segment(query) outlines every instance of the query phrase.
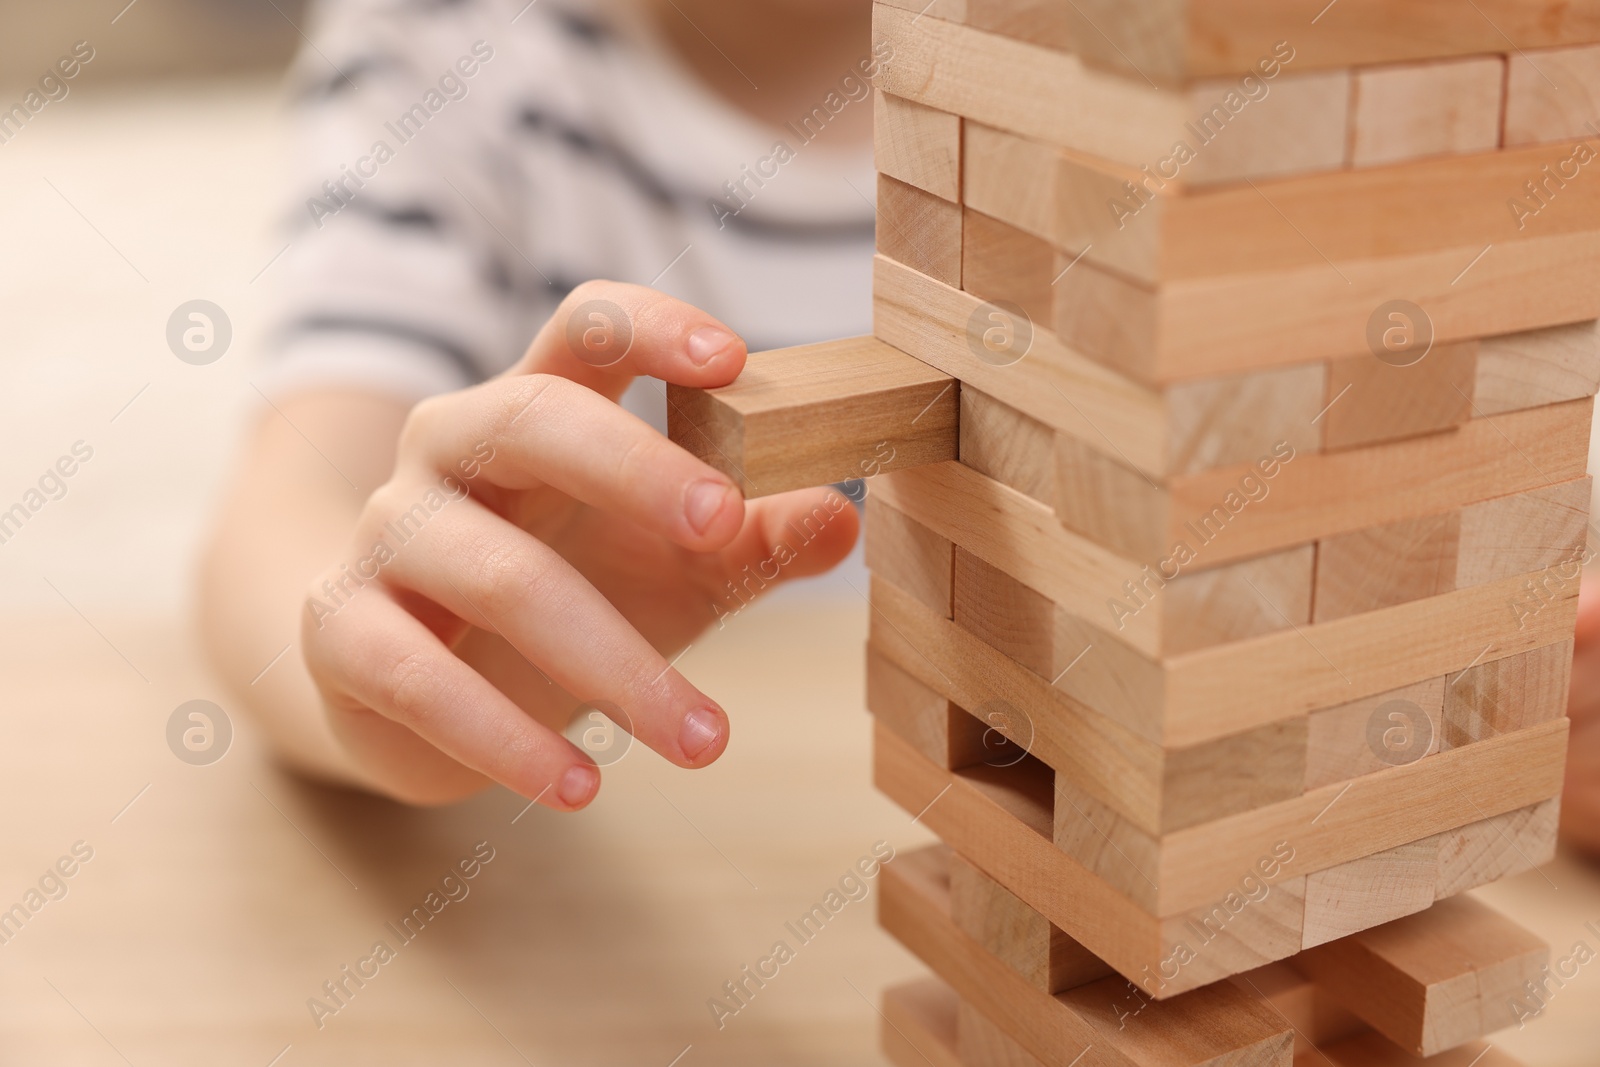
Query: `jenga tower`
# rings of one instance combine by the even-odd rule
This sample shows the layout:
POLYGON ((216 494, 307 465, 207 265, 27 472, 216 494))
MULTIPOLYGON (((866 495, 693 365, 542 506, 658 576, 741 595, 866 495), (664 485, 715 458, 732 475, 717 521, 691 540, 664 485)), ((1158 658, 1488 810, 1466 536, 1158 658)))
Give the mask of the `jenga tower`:
POLYGON ((671 390, 673 436, 757 494, 866 476, 872 623, 867 657, 877 785, 946 842, 884 868, 880 918, 939 978, 888 993, 884 1048, 904 1067, 1289 1065, 1293 1063, 1509 1065, 1478 1039, 1537 1014, 1550 991, 1545 945, 1463 892, 1551 857, 1566 741, 1565 701, 1590 494, 1585 468, 1600 339, 1600 1, 1484 0, 1462 7, 1413 0, 891 0, 876 7, 879 236, 874 337, 758 355, 735 386, 710 392, 671 390))

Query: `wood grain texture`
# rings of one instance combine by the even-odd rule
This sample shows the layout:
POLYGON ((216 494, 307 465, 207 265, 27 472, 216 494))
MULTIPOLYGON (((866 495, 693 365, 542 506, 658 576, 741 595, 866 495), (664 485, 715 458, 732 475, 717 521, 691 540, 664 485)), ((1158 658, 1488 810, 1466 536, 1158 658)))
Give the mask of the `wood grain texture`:
MULTIPOLYGON (((1315 266, 1473 246, 1471 255, 1488 245, 1594 230, 1600 192, 1577 177, 1583 168, 1571 158, 1580 148, 1571 141, 1420 160, 1366 169, 1337 168, 1245 183, 1195 187, 1186 167, 1175 180, 1054 147, 1008 132, 969 122, 964 191, 968 207, 1039 238, 1068 256, 1044 281, 1054 279, 1070 259, 1083 252, 1085 260, 1146 285, 1259 273, 1289 267, 1315 266)), ((1581 151, 1600 151, 1600 137, 1588 134, 1581 151)))
POLYGON ((1472 391, 1476 380, 1477 345, 1475 341, 1435 346, 1420 362, 1398 367, 1367 354, 1332 360, 1329 364, 1327 407, 1321 419, 1324 450, 1355 447, 1452 429, 1473 417, 1472 391))
POLYGON ((1184 131, 1195 157, 1182 171, 1185 182, 1201 185, 1322 172, 1341 168, 1347 161, 1347 140, 1350 123, 1351 75, 1344 70, 1307 73, 1283 73, 1268 83, 1255 78, 1256 93, 1247 92, 1237 77, 1201 81, 1191 85, 1186 94, 1190 120, 1184 131))
POLYGON ((1600 115, 1600 43, 1580 47, 1547 49, 1510 55, 1506 90, 1504 140, 1509 145, 1564 141, 1595 136, 1596 115, 1600 115))
POLYGON ((1056 488, 1054 431, 1039 421, 974 388, 962 387, 960 401, 960 462, 1040 502, 1052 505, 1056 488))
POLYGON ((1056 511, 1063 524, 1122 556, 1151 561, 1168 559, 1181 542, 1189 548, 1187 567, 1205 567, 1373 527, 1434 514, 1585 477, 1592 400, 1577 401, 1467 421, 1456 431, 1322 454, 1301 455, 1285 445, 1258 461, 1170 478, 1164 486, 1108 457, 1064 440, 1058 441, 1057 470, 1061 484, 1056 511))
POLYGON ((955 549, 954 621, 961 628, 1043 678, 1055 678, 1054 605, 1049 599, 963 549, 955 549))
POLYGON ((1028 232, 967 207, 964 212, 962 289, 987 301, 1008 301, 1019 306, 1032 322, 1049 322, 1053 296, 1051 282, 1069 262, 1046 241, 1028 232))
POLYGON ((1041 914, 957 853, 949 854, 951 915, 955 925, 997 958, 1011 967, 1034 988, 1051 995, 1110 976, 1114 971, 1041 914))
POLYGON ((1526 929, 1469 896, 1442 901, 1421 912, 1303 952, 1292 961, 1324 991, 1400 1047, 1418 1056, 1433 1056, 1516 1023, 1512 1004, 1523 995, 1523 982, 1536 980, 1549 958, 1549 947, 1526 929))
POLYGON ((879 4, 874 6, 873 37, 893 48, 893 57, 881 65, 873 83, 880 90, 988 124, 1107 158, 1138 164, 1167 152, 1189 116, 1182 95, 1084 67, 1078 57, 937 18, 879 4), (1072 108, 1053 106, 1051 101, 1076 100, 1072 108), (995 79, 995 70, 1007 71, 1007 79, 995 79))
POLYGON ((884 989, 881 1002, 880 1047, 886 1058, 897 1067, 963 1067, 963 1061, 958 1052, 957 1035, 959 998, 947 985, 935 978, 924 978, 884 989))
POLYGON ((1356 167, 1390 164, 1430 156, 1490 151, 1499 146, 1505 61, 1499 56, 1359 68, 1354 73, 1350 163, 1356 167))
POLYGON ((1140 1026, 1123 1026, 1115 1009, 1128 984, 1115 976, 1054 996, 1040 993, 951 922, 948 853, 938 846, 900 856, 880 874, 880 923, 918 956, 963 999, 1006 1031, 1025 1049, 1051 1067, 1068 1067, 1092 1045, 1100 1062, 1119 1067, 1171 1067, 1249 1062, 1290 1067, 1292 1044, 1290 1034, 1270 1009, 1232 985, 1221 984, 1144 1008, 1140 1026))
POLYGON ((1474 397, 1477 411, 1484 416, 1595 395, 1600 386, 1600 322, 1592 321, 1485 338, 1480 343, 1474 397))
POLYGON ((1321 622, 1523 574, 1536 575, 1536 585, 1512 605, 1516 617, 1535 612, 1549 595, 1576 580, 1586 541, 1591 481, 1587 477, 1471 504, 1458 511, 1405 520, 1325 539, 1318 543, 1314 620, 1321 622))
POLYGON ((881 173, 877 185, 876 220, 876 251, 950 285, 960 286, 962 265, 962 213, 960 205, 881 173))
MULTIPOLYGON (((1269 946, 1283 941, 1282 918, 1252 905, 1233 914, 1225 937, 1201 942, 1191 926, 1196 908, 1161 921, 1051 844, 1048 783, 1019 784, 1001 768, 975 767, 952 775, 926 759, 881 725, 874 734, 874 782, 881 791, 965 856, 1150 995, 1162 1000, 1265 964, 1275 957, 1258 949, 1234 953, 1236 946, 1269 946), (1172 968, 1182 944, 1189 962, 1172 968)), ((1492 854, 1482 846, 1506 827, 1506 820, 1491 819, 1466 829, 1475 844, 1466 850, 1480 862, 1459 865, 1459 874, 1482 874, 1487 882, 1509 873, 1499 862, 1516 856, 1510 848, 1492 854)), ((1295 853, 1269 884, 1268 898, 1304 879, 1298 837, 1295 853)), ((1220 891, 1198 909, 1210 909, 1241 889, 1242 881, 1220 891)), ((1255 872, 1265 853, 1235 873, 1241 878, 1255 872)), ((1277 959, 1299 950, 1297 938, 1277 959)), ((1441 870, 1445 864, 1445 835, 1441 836, 1441 870)), ((1321 822, 1311 825, 1311 836, 1319 835, 1321 822)))
MULTIPOLYGON (((1480 4, 1482 19, 1464 20, 1450 0, 1435 0, 1397 5, 1379 0, 1356 0, 1325 11, 1316 3, 1287 4, 1273 0, 1169 0, 1133 5, 1116 0, 1077 0, 1065 6, 1045 0, 936 0, 928 14, 1078 54, 1091 65, 1164 85, 1180 86, 1199 78, 1236 77, 1248 71, 1335 69, 1580 44, 1600 42, 1600 7, 1591 0, 1577 2, 1498 0, 1480 4), (1263 60, 1281 60, 1262 69, 1263 60), (1315 21, 1316 33, 1305 31, 1315 21)), ((922 0, 884 0, 890 6, 913 12, 923 11, 922 0)))
POLYGON ((1600 229, 1580 232, 1536 235, 1495 246, 1486 254, 1482 245, 1313 264, 1296 268, 1167 283, 1155 290, 1083 261, 1057 282, 1054 327, 1064 343, 1139 380, 1156 385, 1368 352, 1367 330, 1374 312, 1401 290, 1429 316, 1437 344, 1600 317, 1600 292, 1583 282, 1600 270, 1600 229))
POLYGON ((956 457, 958 402, 956 384, 946 375, 873 338, 858 338, 753 354, 733 384, 709 391, 668 384, 668 426, 670 439, 734 480, 747 496, 759 496, 866 476, 890 467, 956 457))
POLYGON ((877 721, 892 730, 925 757, 945 768, 953 770, 983 761, 988 754, 984 746, 985 725, 870 647, 867 651, 867 706, 877 721))
POLYGON ((1437 753, 1442 746, 1444 689, 1448 679, 1441 677, 1309 713, 1305 787, 1309 790, 1380 771, 1400 761, 1409 761, 1437 753), (1415 728, 1413 708, 1426 717, 1428 725, 1425 731, 1415 728), (1385 734, 1396 727, 1409 732, 1388 737, 1404 744, 1384 745, 1385 734), (1376 722, 1380 731, 1376 746, 1371 733, 1376 722), (1398 721, 1389 717, 1395 714, 1402 716, 1398 721))
POLYGON ((984 309, 984 301, 880 256, 874 271, 875 335, 1052 428, 1118 457, 1130 467, 1156 477, 1254 460, 1280 440, 1302 451, 1316 451, 1321 435, 1311 420, 1323 404, 1324 370, 1319 363, 1182 383, 1156 391, 1080 355, 1039 323, 1033 323, 1031 347, 1021 361, 1002 367, 978 357, 971 339, 973 324, 984 309))
POLYGON ((1296 1057, 1309 1053, 1326 1044, 1367 1031, 1361 1019, 1329 997, 1288 962, 1277 962, 1236 976, 1231 980, 1242 988, 1266 1000, 1294 1030, 1296 1057))
MULTIPOLYGON (((1434 903, 1438 874, 1438 837, 1428 837, 1312 873, 1307 876, 1302 948, 1311 948, 1423 910, 1434 903)), ((1406 812, 1392 812, 1389 819, 1404 818, 1406 812)))
POLYGON ((1476 665, 1450 678, 1443 695, 1442 747, 1455 748, 1558 719, 1565 713, 1574 646, 1570 639, 1517 655, 1476 665))
POLYGON ((961 202, 962 123, 959 116, 939 111, 887 93, 874 93, 874 161, 879 172, 950 202, 961 202))
MULTIPOLYGON (((1161 598, 1132 617, 1106 610, 1124 596, 1113 576, 1140 573, 1053 523, 1049 510, 957 463, 926 466, 880 479, 877 492, 883 500, 979 558, 1048 597, 1080 619, 1091 620, 1112 659, 1106 666, 1129 698, 1103 711, 1142 737, 1170 746, 1195 744, 1461 670, 1478 661, 1512 655, 1568 638, 1576 616, 1576 588, 1552 592, 1541 611, 1522 617, 1511 609, 1528 577, 1515 577, 1301 629, 1285 630, 1164 658, 1158 664, 1161 598)), ((1083 672, 1085 662, 1059 679, 1053 690, 1089 705, 1099 690, 1084 688, 1097 676, 1083 672)))
POLYGON ((1435 896, 1442 899, 1476 886, 1500 880, 1514 873, 1549 862, 1555 855, 1557 826, 1559 818, 1559 798, 1552 798, 1536 805, 1502 814, 1441 835, 1439 854, 1439 879, 1435 896))
POLYGON ((869 568, 899 589, 904 590, 942 617, 948 618, 952 615, 954 550, 949 540, 880 499, 878 495, 869 493, 866 506, 865 559, 869 568))
POLYGON ((992 1022, 981 1012, 964 1002, 959 1002, 957 1018, 957 1045, 960 1061, 966 1067, 1040 1067, 1041 1061, 1025 1049, 1002 1027, 992 1022))
POLYGON ((1449 592, 1456 588, 1461 530, 1461 512, 1457 511, 1404 520, 1321 540, 1317 543, 1315 621, 1325 622, 1449 592))

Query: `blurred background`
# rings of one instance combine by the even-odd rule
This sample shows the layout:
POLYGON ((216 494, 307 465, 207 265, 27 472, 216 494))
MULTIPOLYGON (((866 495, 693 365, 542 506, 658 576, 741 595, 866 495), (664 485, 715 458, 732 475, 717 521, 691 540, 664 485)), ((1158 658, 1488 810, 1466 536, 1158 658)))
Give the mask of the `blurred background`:
MULTIPOLYGON (((764 712, 716 768, 682 776, 645 757, 615 767, 596 806, 579 817, 549 817, 499 790, 444 812, 417 812, 307 787, 277 774, 244 729, 221 764, 194 768, 171 758, 162 731, 184 700, 227 698, 199 661, 189 608, 194 562, 220 482, 254 413, 264 285, 284 245, 274 215, 287 138, 279 82, 308 25, 295 0, 0 0, 0 108, 8 107, 81 40, 95 55, 70 85, 0 149, 0 511, 80 442, 93 451, 66 489, 0 546, 0 908, 8 907, 79 841, 94 851, 69 889, 0 947, 0 1064, 607 1063, 875 1063, 879 988, 921 969, 876 927, 871 901, 856 907, 725 1032, 708 1025, 705 1005, 879 839, 911 849, 929 838, 871 789, 860 671, 866 612, 860 601, 759 608, 682 665, 697 685, 764 712), (498 851, 471 897, 325 1028, 314 1026, 305 1003, 482 839, 498 851), (201 367, 174 360, 164 335, 172 310, 194 299, 216 303, 233 325, 226 357, 201 367)), ((1595 873, 1565 860, 1485 893, 1555 943, 1558 958, 1594 919, 1595 873)), ((1531 1064, 1594 1064, 1596 975, 1586 972, 1539 1023, 1502 1041, 1531 1064)))

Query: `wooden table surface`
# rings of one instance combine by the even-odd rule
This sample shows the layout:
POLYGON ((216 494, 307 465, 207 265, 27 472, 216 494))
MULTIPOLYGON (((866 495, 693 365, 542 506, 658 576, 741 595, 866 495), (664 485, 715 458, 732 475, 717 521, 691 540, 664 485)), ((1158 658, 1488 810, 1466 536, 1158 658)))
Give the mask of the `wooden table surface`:
MULTIPOLYGON (((731 710, 735 741, 723 760, 706 772, 680 772, 640 748, 611 768, 597 804, 578 816, 555 816, 498 790, 451 809, 419 811, 301 784, 271 769, 243 724, 225 757, 208 767, 180 763, 165 742, 166 719, 186 699, 227 700, 203 671, 183 626, 130 619, 46 618, 9 626, 0 655, 6 710, 0 781, 4 831, 0 907, 9 907, 79 840, 94 854, 0 951, 0 1063, 9 1064, 587 1064, 781 1064, 878 1064, 875 1000, 884 985, 918 973, 921 966, 875 927, 874 895, 848 906, 720 1030, 706 1002, 787 934, 784 923, 808 910, 875 841, 913 849, 930 837, 870 787, 868 721, 861 704, 865 605, 792 605, 751 610, 692 648, 680 666, 731 710), (388 930, 483 841, 494 856, 409 944, 388 930), (319 1026, 306 1002, 383 939, 395 956, 319 1026)), ((1600 919, 1600 875, 1566 858, 1483 894, 1554 942, 1562 956, 1577 939, 1600 945, 1583 923, 1600 919)), ((1540 1021, 1500 1040, 1532 1065, 1593 1065, 1600 1045, 1600 966, 1569 982, 1540 1021)))

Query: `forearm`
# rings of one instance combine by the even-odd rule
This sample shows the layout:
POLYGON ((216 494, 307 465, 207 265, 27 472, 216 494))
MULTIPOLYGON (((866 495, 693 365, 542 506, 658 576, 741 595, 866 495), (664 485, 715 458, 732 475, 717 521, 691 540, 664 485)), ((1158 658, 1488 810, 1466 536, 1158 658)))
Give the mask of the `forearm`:
POLYGON ((300 627, 310 581, 343 554, 367 494, 388 475, 405 407, 396 400, 352 394, 320 394, 281 403, 278 411, 268 410, 245 449, 218 516, 202 563, 199 608, 202 642, 212 665, 230 690, 233 705, 254 721, 282 760, 303 774, 348 784, 370 785, 334 738, 301 652, 300 627))

